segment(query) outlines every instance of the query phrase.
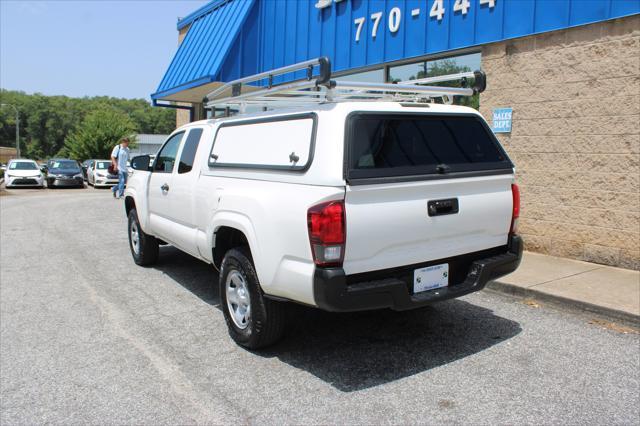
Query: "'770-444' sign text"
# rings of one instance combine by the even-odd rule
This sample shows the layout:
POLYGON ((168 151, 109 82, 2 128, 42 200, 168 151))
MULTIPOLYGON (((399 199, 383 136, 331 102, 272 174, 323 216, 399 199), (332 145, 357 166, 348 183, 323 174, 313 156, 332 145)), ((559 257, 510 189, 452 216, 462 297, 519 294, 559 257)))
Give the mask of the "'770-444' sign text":
MULTIPOLYGON (((394 7, 389 11, 388 20, 388 28, 391 33, 395 33, 399 30, 402 18, 402 10, 398 7, 394 7)), ((444 0, 433 0, 431 8, 429 12, 429 16, 438 20, 442 20, 445 14, 444 0)), ((370 18, 372 21, 371 38, 376 38, 383 15, 382 11, 371 13, 370 18)), ((460 12, 461 15, 466 15, 471 7, 471 0, 455 0, 453 7, 453 13, 460 12)), ((364 17, 359 17, 353 20, 356 27, 356 32, 355 41, 359 43, 366 18, 364 17)), ((479 0, 480 5, 486 5, 490 9, 495 7, 496 0, 479 0)), ((419 16, 421 12, 421 8, 415 8, 411 10, 411 16, 415 17, 419 16)), ((325 1, 322 7, 326 7, 331 4, 331 0, 325 1)), ((343 0, 334 0, 335 3, 343 0)))

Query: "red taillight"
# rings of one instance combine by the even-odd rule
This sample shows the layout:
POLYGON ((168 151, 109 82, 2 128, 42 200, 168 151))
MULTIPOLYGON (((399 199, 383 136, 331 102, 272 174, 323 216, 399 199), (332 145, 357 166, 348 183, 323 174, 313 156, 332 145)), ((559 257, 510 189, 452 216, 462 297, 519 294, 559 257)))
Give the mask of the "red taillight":
POLYGON ((345 211, 343 201, 332 201, 319 204, 308 209, 308 223, 309 235, 314 261, 319 266, 341 266, 344 258, 345 230, 345 211))
POLYGON ((511 225, 510 229, 510 233, 516 234, 518 229, 518 220, 520 212, 520 193, 519 188, 517 184, 511 184, 513 202, 512 217, 511 225))

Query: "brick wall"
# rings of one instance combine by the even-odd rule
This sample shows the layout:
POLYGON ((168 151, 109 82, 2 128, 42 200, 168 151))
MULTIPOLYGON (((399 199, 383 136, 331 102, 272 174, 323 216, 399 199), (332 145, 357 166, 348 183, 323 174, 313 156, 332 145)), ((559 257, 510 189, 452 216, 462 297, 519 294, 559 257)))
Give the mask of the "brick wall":
POLYGON ((498 136, 516 165, 522 197, 522 213, 519 226, 528 250, 633 269, 640 269, 640 16, 636 16, 485 46, 482 52, 482 67, 487 72, 488 88, 481 96, 480 111, 490 122, 493 108, 513 107, 512 133, 498 136))

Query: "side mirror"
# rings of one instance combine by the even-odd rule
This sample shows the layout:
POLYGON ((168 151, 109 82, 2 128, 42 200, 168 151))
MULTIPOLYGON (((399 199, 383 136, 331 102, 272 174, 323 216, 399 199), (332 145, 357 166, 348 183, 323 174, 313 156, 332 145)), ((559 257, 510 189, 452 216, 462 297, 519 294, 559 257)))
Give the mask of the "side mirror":
POLYGON ((140 170, 149 171, 150 161, 150 156, 148 155, 141 155, 133 158, 130 163, 131 163, 131 168, 135 170, 140 170))
POLYGON ((43 173, 47 173, 48 169, 47 166, 44 165, 40 167, 40 171, 43 173))

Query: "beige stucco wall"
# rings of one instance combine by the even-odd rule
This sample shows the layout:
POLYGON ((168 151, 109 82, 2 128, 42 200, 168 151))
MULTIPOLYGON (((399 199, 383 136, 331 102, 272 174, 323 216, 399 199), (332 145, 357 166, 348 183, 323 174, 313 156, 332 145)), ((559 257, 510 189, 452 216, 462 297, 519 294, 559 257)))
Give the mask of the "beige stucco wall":
MULTIPOLYGON (((193 117, 193 121, 201 120, 206 118, 206 117, 202 103, 196 103, 176 102, 176 105, 186 106, 194 108, 193 117)), ((176 127, 181 126, 190 122, 190 111, 183 109, 177 109, 176 116, 176 127)))
MULTIPOLYGON (((176 127, 179 127, 190 122, 190 111, 188 110, 180 109, 176 109, 176 127)), ((178 105, 191 106, 191 104, 187 103, 177 103, 178 105)))
POLYGON ((512 133, 498 136, 515 163, 522 196, 521 232, 525 238, 527 250, 640 270, 640 16, 636 16, 485 46, 482 52, 482 67, 487 72, 488 88, 480 97, 481 112, 491 122, 492 108, 513 107, 512 133))

